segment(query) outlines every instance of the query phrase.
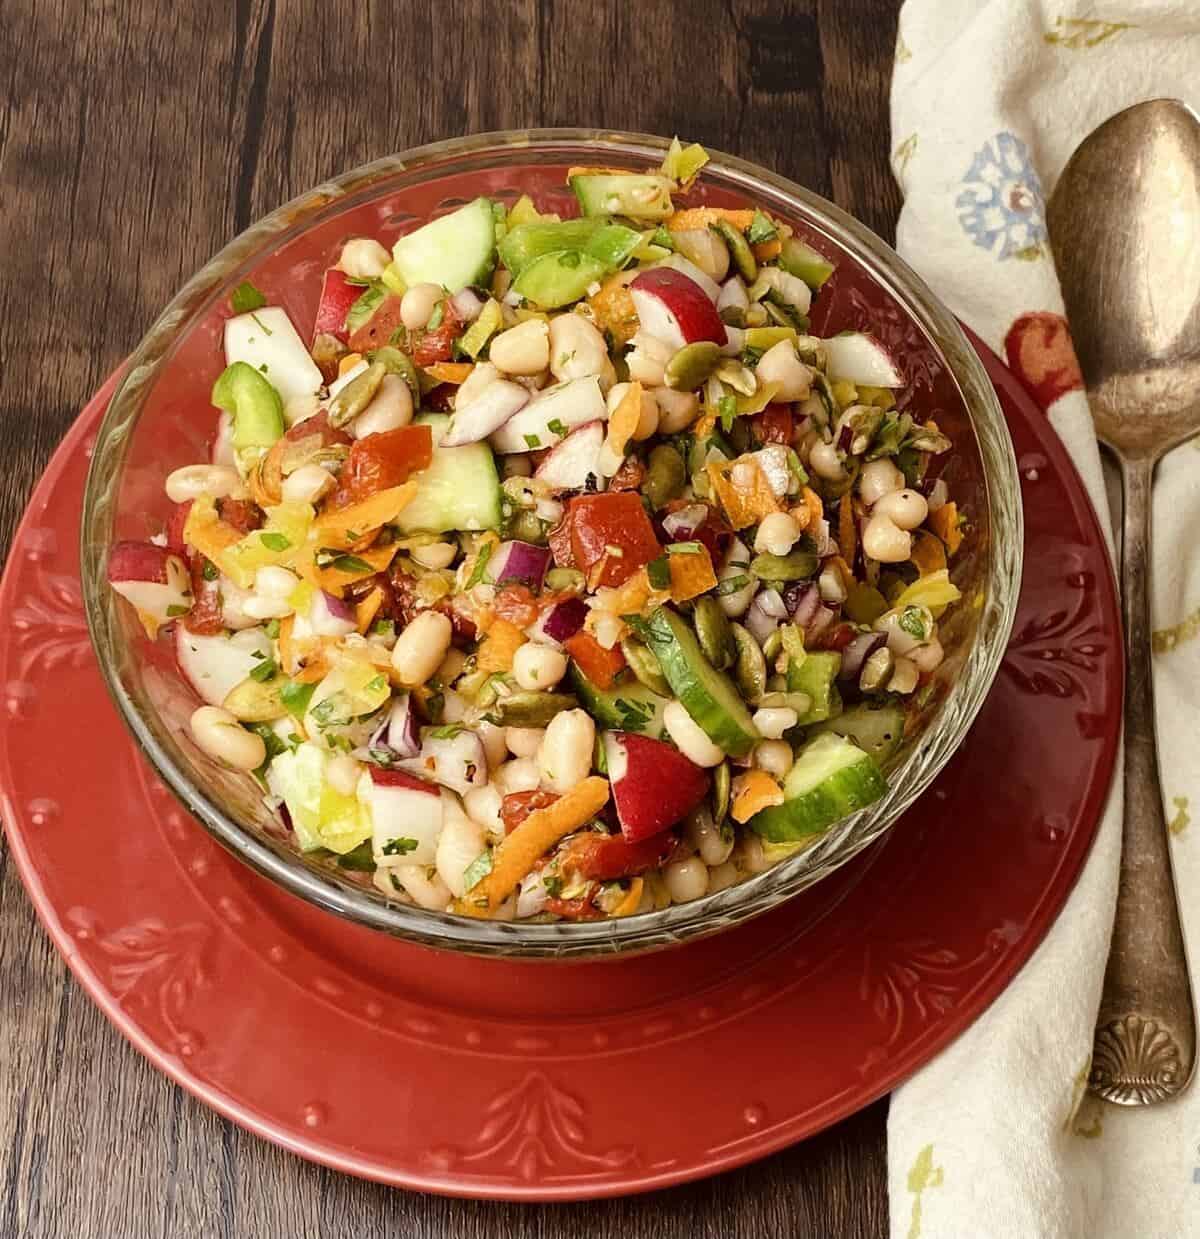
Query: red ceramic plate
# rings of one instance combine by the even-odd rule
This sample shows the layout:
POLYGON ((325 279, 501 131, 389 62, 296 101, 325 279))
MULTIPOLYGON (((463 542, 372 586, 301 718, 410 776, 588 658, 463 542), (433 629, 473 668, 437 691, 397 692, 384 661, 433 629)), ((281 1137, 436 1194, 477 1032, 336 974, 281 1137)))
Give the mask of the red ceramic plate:
POLYGON ((991 355, 985 356, 1010 422, 1023 480, 1027 536, 1024 586, 1013 639, 992 693, 968 739, 920 803, 868 852, 789 904, 735 930, 664 953, 583 964, 512 963, 430 952, 343 922, 271 886, 223 851, 173 800, 132 745, 105 692, 88 641, 77 576, 77 520, 90 444, 114 382, 94 398, 51 462, 17 535, 0 595, 0 660, 9 722, 0 739, 4 818, 14 859, 42 920, 81 984, 125 1035, 164 1072, 231 1120, 308 1158, 390 1184, 460 1195, 541 1200, 613 1195, 668 1185, 738 1165, 814 1133, 886 1092, 942 1048, 993 1000, 1039 942, 1068 894, 1087 853, 1112 771, 1120 718, 1121 660, 1114 586, 1096 518, 1056 437, 1015 380, 991 355))

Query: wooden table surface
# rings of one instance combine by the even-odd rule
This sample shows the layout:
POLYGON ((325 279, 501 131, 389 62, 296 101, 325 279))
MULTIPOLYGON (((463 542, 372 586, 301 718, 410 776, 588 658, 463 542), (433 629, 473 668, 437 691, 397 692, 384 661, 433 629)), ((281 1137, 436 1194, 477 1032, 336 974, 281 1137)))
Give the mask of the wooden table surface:
MULTIPOLYGON (((900 200, 888 168, 888 91, 899 0, 463 0, 321 3, 284 0, 157 4, 136 0, 0 0, 4 48, 0 55, 0 355, 5 364, 0 425, 0 531, 5 549, 32 485, 80 407, 126 354, 179 284, 229 238, 276 204, 333 174, 389 152, 454 134, 533 125, 591 125, 681 135, 765 164, 826 195, 890 240, 900 200)), ((233 1127, 151 1069, 79 990, 37 923, 4 846, 0 849, 0 1237, 147 1239, 158 1236, 339 1237, 619 1236, 623 1239, 766 1236, 876 1237, 886 1234, 885 1101, 782 1155, 705 1182, 621 1201, 548 1208, 461 1202, 385 1189, 309 1165, 233 1127)))

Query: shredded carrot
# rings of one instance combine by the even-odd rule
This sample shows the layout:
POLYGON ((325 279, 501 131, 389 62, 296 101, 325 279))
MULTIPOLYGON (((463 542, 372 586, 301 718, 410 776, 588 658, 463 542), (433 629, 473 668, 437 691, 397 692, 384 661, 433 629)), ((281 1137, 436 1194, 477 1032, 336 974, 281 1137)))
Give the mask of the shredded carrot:
POLYGON ((478 670, 490 673, 510 671, 516 650, 527 640, 524 632, 513 623, 503 618, 496 618, 488 629, 486 637, 479 647, 476 663, 478 670))
POLYGON ((778 237, 773 239, 753 245, 752 251, 757 261, 762 262, 767 262, 779 255, 782 250, 782 242, 778 237))
POLYGON ((946 569, 947 565, 946 550, 945 546, 939 537, 925 530, 917 529, 913 534, 911 561, 917 568, 919 575, 923 577, 946 569))
POLYGON ((338 363, 338 370, 339 376, 343 375, 363 360, 362 355, 356 352, 351 352, 342 357, 338 363))
POLYGON ((242 588, 249 588, 253 583, 253 569, 247 569, 227 552, 244 538, 242 533, 219 517, 214 501, 205 495, 193 502, 184 525, 183 538, 185 542, 215 564, 242 588))
POLYGON ((734 780, 734 795, 731 811, 734 820, 742 825, 762 809, 783 803, 785 798, 781 788, 774 778, 762 770, 752 770, 734 780))
POLYGON ((468 363, 437 362, 423 368, 427 374, 433 377, 440 383, 447 383, 457 386, 463 384, 474 368, 474 364, 468 363))
POLYGON ((298 565, 303 576, 321 589, 340 597, 345 586, 374 575, 387 568, 398 549, 397 544, 393 543, 354 553, 354 558, 361 560, 366 568, 349 569, 333 567, 317 568, 302 564, 298 565))
POLYGON ((639 272, 635 269, 613 275, 603 282, 599 290, 587 300, 597 329, 610 334, 617 345, 626 344, 638 330, 639 321, 628 285, 639 272))
POLYGON ((961 545, 963 537, 959 524, 957 506, 954 501, 946 503, 936 511, 931 513, 928 518, 930 526, 945 545, 948 555, 953 556, 961 545))
POLYGON ((677 604, 703 594, 717 585, 717 579, 708 550, 701 544, 697 552, 668 555, 668 565, 671 581, 671 597, 677 604))
POLYGON ((757 461, 742 458, 732 462, 713 462, 707 468, 712 487, 720 501, 733 528, 741 529, 758 522, 771 513, 779 510, 779 503, 762 468, 757 461), (736 483, 731 479, 735 470, 744 470, 750 471, 750 483, 736 483))
POLYGON ((838 515, 838 533, 837 537, 840 554, 847 564, 853 564, 857 553, 857 525, 851 496, 847 493, 840 499, 838 515))
POLYGON ((549 806, 534 811, 500 842, 494 851, 491 871, 456 904, 457 910, 476 915, 486 915, 500 906, 543 855, 569 833, 587 824, 603 808, 609 797, 609 781, 597 776, 589 776, 549 806))
POLYGON ((634 381, 629 384, 626 392, 609 418, 607 437, 610 448, 618 455, 623 454, 627 444, 634 434, 640 421, 643 395, 643 389, 640 382, 634 381))
POLYGON ((293 680, 298 683, 316 683, 325 678, 329 671, 329 666, 323 655, 315 658, 292 676, 293 680))
POLYGON ((747 209, 734 209, 704 206, 683 209, 676 212, 666 220, 668 230, 672 232, 687 230, 705 229, 718 220, 724 220, 729 223, 736 229, 743 232, 749 228, 754 218, 754 211, 747 209))
POLYGON ((319 531, 323 545, 330 545, 329 538, 334 535, 345 547, 362 540, 365 534, 393 521, 415 496, 417 489, 415 480, 379 491, 365 499, 342 508, 323 513, 315 522, 315 527, 319 531))
POLYGON ((295 618, 294 614, 290 614, 279 621, 278 643, 281 669, 287 674, 291 675, 296 667, 294 646, 292 640, 292 634, 295 618))
POLYGON ((823 517, 823 505, 821 499, 808 485, 803 487, 801 497, 802 503, 791 510, 792 517, 797 520, 801 530, 815 527, 823 517))
POLYGON ((383 602, 383 591, 377 586, 356 604, 356 624, 359 634, 365 633, 371 626, 383 602))
POLYGON ((632 879, 629 890, 624 898, 610 914, 617 918, 633 915, 640 905, 645 882, 640 876, 632 879))

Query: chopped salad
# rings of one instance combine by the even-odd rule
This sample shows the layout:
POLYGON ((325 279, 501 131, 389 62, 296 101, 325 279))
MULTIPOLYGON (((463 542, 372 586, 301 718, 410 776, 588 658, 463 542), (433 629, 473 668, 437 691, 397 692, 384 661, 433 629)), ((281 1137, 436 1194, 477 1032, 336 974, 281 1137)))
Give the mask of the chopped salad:
POLYGON ((699 898, 762 870, 885 793, 888 767, 943 655, 938 621, 960 596, 949 575, 966 527, 939 473, 952 444, 932 419, 907 405, 897 360, 870 334, 811 335, 810 309, 835 267, 768 211, 685 204, 707 154, 674 142, 660 169, 572 168, 568 180, 580 213, 569 219, 481 196, 384 246, 371 236, 348 239, 324 277, 315 324, 298 324, 248 281, 235 290, 224 333, 224 369, 211 392, 216 427, 210 461, 177 468, 164 482, 175 511, 164 534, 110 548, 109 582, 135 608, 149 636, 173 640, 180 670, 202 701, 191 718, 190 737, 201 751, 256 780, 297 847, 397 900, 473 917, 583 920, 631 915, 699 898))

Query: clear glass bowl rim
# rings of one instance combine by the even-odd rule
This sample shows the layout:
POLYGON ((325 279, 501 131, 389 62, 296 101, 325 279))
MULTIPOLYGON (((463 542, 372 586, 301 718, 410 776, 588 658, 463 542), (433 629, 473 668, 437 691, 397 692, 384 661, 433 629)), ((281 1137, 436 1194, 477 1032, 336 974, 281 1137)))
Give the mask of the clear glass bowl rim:
POLYGON ((128 690, 112 651, 120 644, 104 574, 113 480, 119 475, 128 440, 160 363, 236 272, 306 228, 315 216, 373 195, 396 173, 468 171, 471 159, 535 152, 588 159, 597 151, 626 162, 658 162, 669 141, 659 136, 582 128, 552 128, 481 133, 431 143, 360 166, 292 199, 247 228, 212 258, 182 287, 136 347, 97 434, 81 515, 81 571, 88 628, 107 688, 137 743, 175 795, 221 844, 284 890, 356 923, 425 945, 484 955, 567 958, 660 948, 711 933, 760 914, 820 880, 878 838, 922 793, 956 749, 986 697, 1011 632, 1019 592, 1023 526, 1016 462, 1001 408, 981 361, 957 322, 918 275, 881 238, 824 198, 771 171, 710 148, 709 172, 750 196, 769 188, 800 217, 852 253, 877 282, 899 301, 939 352, 958 386, 978 440, 989 507, 990 560, 978 630, 960 674, 914 752, 893 773, 884 799, 837 824, 818 843, 753 877, 700 900, 621 920, 543 924, 475 920, 400 904, 307 866, 286 844, 272 845, 239 824, 179 765, 155 734, 147 712, 128 690))

